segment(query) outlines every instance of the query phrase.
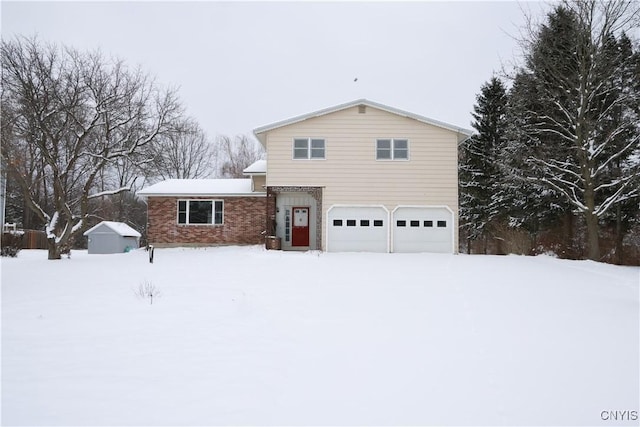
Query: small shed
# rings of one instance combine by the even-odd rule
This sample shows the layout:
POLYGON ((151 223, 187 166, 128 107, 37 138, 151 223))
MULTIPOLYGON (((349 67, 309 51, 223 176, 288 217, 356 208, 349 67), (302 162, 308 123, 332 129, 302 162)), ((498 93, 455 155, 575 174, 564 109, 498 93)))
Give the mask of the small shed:
POLYGON ((128 252, 129 250, 138 248, 141 234, 125 223, 108 221, 102 221, 84 233, 88 238, 88 254, 107 254, 128 252))

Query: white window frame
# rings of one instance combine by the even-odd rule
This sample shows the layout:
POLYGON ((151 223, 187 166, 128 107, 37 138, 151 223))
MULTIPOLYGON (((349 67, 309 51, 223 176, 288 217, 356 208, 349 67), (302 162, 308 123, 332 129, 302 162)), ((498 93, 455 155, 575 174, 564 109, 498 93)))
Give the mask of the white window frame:
POLYGON ((224 200, 220 199, 178 199, 176 206, 176 224, 183 226, 220 226, 224 225, 224 200), (191 202, 211 202, 211 223, 190 223, 189 220, 190 215, 189 214, 190 206, 191 202), (180 222, 180 202, 186 202, 185 222, 180 222), (216 222, 216 205, 218 202, 221 203, 221 211, 220 209, 221 217, 220 222, 216 222))
POLYGON ((410 157, 410 143, 408 138, 377 138, 375 144, 375 155, 376 161, 409 161, 410 157), (379 150, 379 143, 382 141, 390 141, 390 158, 379 158, 378 154, 379 150), (407 153, 406 158, 396 158, 396 141, 405 141, 407 146, 406 151, 407 153))
POLYGON ((297 137, 293 138, 292 153, 292 160, 326 160, 326 139, 318 137, 297 137), (306 139, 306 157, 296 157, 296 141, 301 141, 306 139), (322 149, 323 151, 323 157, 312 157, 313 145, 313 141, 322 141, 323 145, 322 149))

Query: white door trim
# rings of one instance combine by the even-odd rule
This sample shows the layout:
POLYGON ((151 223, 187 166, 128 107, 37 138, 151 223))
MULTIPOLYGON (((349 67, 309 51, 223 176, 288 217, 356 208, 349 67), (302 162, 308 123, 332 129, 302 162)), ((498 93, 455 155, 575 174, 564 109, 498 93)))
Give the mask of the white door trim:
POLYGON ((390 250, 390 241, 391 215, 390 211, 384 205, 380 204, 333 204, 328 208, 326 213, 325 220, 326 232, 324 237, 325 241, 325 248, 326 252, 330 252, 329 229, 330 231, 330 212, 335 208, 381 208, 385 211, 386 217, 387 231, 386 242, 387 252, 391 251, 390 250))
MULTIPOLYGON (((457 253, 457 250, 455 248, 455 232, 457 228, 456 216, 454 211, 450 207, 446 205, 397 205, 391 213, 392 217, 394 219, 396 211, 402 208, 406 208, 425 209, 433 208, 446 209, 451 215, 451 220, 452 224, 451 231, 451 253, 457 253)), ((390 235, 390 250, 392 253, 395 249, 393 246, 394 242, 393 233, 393 222, 391 222, 391 227, 389 231, 390 235)))

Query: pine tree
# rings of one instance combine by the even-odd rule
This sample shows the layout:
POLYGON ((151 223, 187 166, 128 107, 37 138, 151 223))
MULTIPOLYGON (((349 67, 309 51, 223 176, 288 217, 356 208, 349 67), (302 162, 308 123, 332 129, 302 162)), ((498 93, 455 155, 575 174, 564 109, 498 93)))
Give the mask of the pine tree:
POLYGON ((638 196, 637 172, 627 169, 615 178, 610 172, 611 167, 618 162, 624 164, 632 160, 640 141, 637 136, 622 136, 629 127, 637 127, 638 117, 630 107, 639 94, 631 88, 619 88, 620 63, 611 59, 612 34, 632 24, 628 18, 637 12, 638 4, 621 0, 606 2, 574 0, 566 2, 549 14, 547 24, 542 26, 530 42, 525 64, 519 74, 529 87, 525 92, 529 98, 519 103, 522 107, 518 113, 522 122, 520 146, 525 161, 521 172, 550 191, 560 195, 574 210, 582 215, 586 224, 588 257, 595 260, 600 260, 599 237, 599 221, 613 206, 638 196), (617 107, 624 111, 617 121, 611 121, 611 115, 617 107), (613 126, 605 128, 607 122, 613 126))
MULTIPOLYGON (((630 140, 637 139, 640 132, 640 69, 640 52, 634 52, 633 46, 626 34, 622 33, 618 40, 612 35, 608 35, 605 56, 607 60, 604 66, 615 70, 615 75, 609 83, 609 91, 610 95, 602 100, 603 107, 608 109, 609 113, 599 124, 597 131, 599 140, 603 140, 611 136, 612 142, 607 149, 607 156, 615 156, 630 140), (615 102, 621 98, 626 98, 626 102, 615 102), (628 119, 633 116, 633 120, 628 119)), ((623 237, 630 229, 639 211, 639 207, 635 197, 618 200, 613 209, 609 210, 604 218, 615 226, 615 262, 622 263, 623 253, 623 237)), ((624 179, 628 176, 636 176, 636 186, 640 184, 640 145, 636 145, 634 154, 626 157, 622 156, 615 158, 607 167, 605 174, 608 181, 613 182, 624 179)), ((604 189, 603 196, 612 197, 615 187, 604 189)))
POLYGON ((512 228, 524 229, 528 232, 535 246, 539 233, 558 224, 563 217, 571 217, 571 211, 568 204, 555 189, 550 188, 535 178, 543 175, 543 169, 537 164, 529 161, 531 156, 549 156, 554 151, 558 157, 566 156, 569 151, 562 139, 556 136, 540 136, 528 130, 536 123, 536 116, 531 112, 542 111, 546 109, 544 100, 540 99, 536 80, 530 73, 520 72, 515 78, 508 94, 506 140, 501 155, 502 184, 497 190, 494 196, 502 211, 507 225, 512 228))
POLYGON ((470 240, 483 239, 483 252, 487 253, 487 241, 491 232, 491 225, 499 212, 492 197, 500 183, 498 164, 499 151, 504 141, 505 114, 507 101, 506 90, 500 79, 493 77, 490 81, 483 85, 475 106, 473 116, 475 120, 472 125, 477 132, 461 146, 460 181, 460 215, 462 227, 470 240))

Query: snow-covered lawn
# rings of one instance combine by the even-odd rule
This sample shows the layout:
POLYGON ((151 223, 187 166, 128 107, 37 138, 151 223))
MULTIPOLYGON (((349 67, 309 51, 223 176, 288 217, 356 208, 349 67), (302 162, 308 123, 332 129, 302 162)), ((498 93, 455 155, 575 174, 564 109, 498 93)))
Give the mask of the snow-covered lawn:
POLYGON ((371 254, 287 253, 254 246, 199 249, 158 249, 151 265, 144 250, 119 255, 92 255, 76 250, 70 260, 47 261, 45 251, 22 251, 17 259, 2 259, 2 425, 336 425, 579 425, 637 425, 638 421, 603 421, 617 411, 639 411, 639 268, 539 257, 414 254, 371 254), (152 304, 134 294, 145 281, 161 291, 152 304))

